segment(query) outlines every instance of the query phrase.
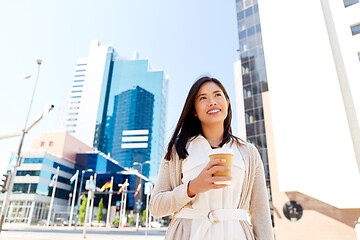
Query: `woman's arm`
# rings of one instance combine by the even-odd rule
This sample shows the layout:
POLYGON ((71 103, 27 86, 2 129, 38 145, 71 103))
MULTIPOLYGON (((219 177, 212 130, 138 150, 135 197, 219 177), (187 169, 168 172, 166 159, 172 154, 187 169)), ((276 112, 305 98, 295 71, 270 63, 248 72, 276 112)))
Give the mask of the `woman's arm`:
MULTIPOLYGON (((169 215, 174 213, 178 211, 193 199, 188 196, 187 191, 188 186, 188 182, 185 183, 178 186, 173 189, 171 188, 170 181, 171 181, 170 176, 169 161, 164 159, 163 159, 160 165, 159 174, 156 183, 152 192, 149 207, 152 215, 156 218, 169 215)), ((170 160, 171 161, 175 160, 170 160)))
POLYGON ((271 220, 270 215, 270 211, 265 180, 264 167, 260 156, 256 148, 251 144, 250 160, 255 162, 256 169, 255 170, 255 176, 254 183, 251 195, 250 204, 250 209, 251 222, 253 227, 256 240, 273 240, 273 232, 271 220))

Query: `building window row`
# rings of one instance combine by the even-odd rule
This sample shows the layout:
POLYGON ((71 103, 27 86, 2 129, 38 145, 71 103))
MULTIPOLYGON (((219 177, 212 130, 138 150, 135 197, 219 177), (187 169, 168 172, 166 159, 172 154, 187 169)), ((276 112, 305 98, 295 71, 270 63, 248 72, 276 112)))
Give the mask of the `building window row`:
POLYGON ((78 113, 76 112, 69 112, 68 115, 78 115, 78 113))
POLYGON ((352 26, 351 27, 352 34, 353 36, 356 35, 360 33, 360 24, 357 24, 352 26))
POLYGON ((74 77, 85 77, 85 75, 83 74, 79 75, 75 75, 74 77))
POLYGON ((249 7, 244 10, 242 10, 237 13, 237 19, 240 20, 245 18, 245 17, 247 18, 258 12, 258 4, 254 4, 256 5, 249 7))
POLYGON ((74 80, 74 82, 84 82, 84 79, 77 79, 79 80, 74 80))
POLYGON ((359 0, 343 0, 345 8, 346 7, 348 7, 357 3, 359 3, 359 0))
POLYGON ((74 90, 76 91, 72 91, 72 93, 80 93, 84 91, 81 90, 74 90))
POLYGON ((76 127, 78 125, 74 124, 67 124, 66 127, 76 127))
POLYGON ((57 168, 59 166, 62 171, 72 174, 74 174, 75 170, 66 166, 63 165, 55 162, 46 158, 23 158, 21 164, 31 164, 40 163, 53 168, 57 168))
POLYGON ((81 96, 71 96, 71 98, 81 98, 81 96))
POLYGON ((78 87, 83 87, 83 85, 74 85, 72 86, 73 88, 78 87))
POLYGON ((82 64, 78 64, 75 66, 86 66, 88 64, 84 63, 82 64))
POLYGON ((85 72, 87 70, 83 69, 79 69, 79 70, 74 71, 76 72, 85 72))
MULTIPOLYGON (((43 140, 40 144, 41 147, 44 147, 45 146, 45 142, 43 140)), ((49 147, 53 146, 53 141, 49 141, 48 147, 49 145, 49 147)))

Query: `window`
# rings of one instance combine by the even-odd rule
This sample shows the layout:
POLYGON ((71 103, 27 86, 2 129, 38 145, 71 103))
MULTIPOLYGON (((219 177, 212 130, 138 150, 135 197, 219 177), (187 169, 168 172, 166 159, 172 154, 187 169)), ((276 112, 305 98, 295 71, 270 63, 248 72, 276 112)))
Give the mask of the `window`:
POLYGON ((77 66, 86 66, 88 64, 85 63, 83 64, 77 64, 77 66))
POLYGON ((351 26, 352 35, 356 35, 360 33, 360 24, 356 24, 358 25, 351 26))
POLYGON ((34 176, 39 176, 40 174, 40 170, 20 170, 19 172, 18 170, 16 176, 27 176, 25 175, 34 176))
POLYGON ((358 1, 360 0, 343 0, 344 2, 344 6, 347 7, 360 2, 358 1))
POLYGON ((77 70, 74 72, 83 72, 87 70, 84 69, 80 69, 82 70, 77 70))
POLYGON ((72 91, 72 93, 81 93, 83 91, 81 90, 75 90, 77 91, 72 91))
POLYGON ((83 85, 73 85, 73 89, 75 87, 83 87, 83 85))
POLYGON ((53 141, 50 141, 49 143, 49 147, 52 147, 53 145, 53 141))
POLYGON ((40 145, 42 147, 46 146, 45 145, 45 142, 42 141, 40 145))
POLYGON ((84 82, 84 80, 74 80, 74 82, 84 82))
POLYGON ((81 98, 81 96, 71 96, 71 98, 81 98))
POLYGON ((86 75, 75 75, 75 77, 84 77, 86 75))

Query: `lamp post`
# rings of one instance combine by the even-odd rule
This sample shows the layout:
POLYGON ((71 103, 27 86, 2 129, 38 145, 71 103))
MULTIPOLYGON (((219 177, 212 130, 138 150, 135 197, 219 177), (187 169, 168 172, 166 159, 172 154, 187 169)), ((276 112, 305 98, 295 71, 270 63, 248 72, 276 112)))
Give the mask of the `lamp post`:
MULTIPOLYGON (((14 183, 14 177, 16 176, 17 170, 21 163, 21 151, 25 135, 30 129, 46 115, 49 111, 53 109, 54 106, 52 104, 47 110, 47 112, 45 112, 33 123, 28 127, 27 128, 28 121, 32 106, 33 101, 35 94, 40 72, 40 66, 42 62, 42 61, 39 57, 37 60, 38 68, 38 70, 36 75, 36 79, 28 111, 24 127, 20 135, 21 135, 21 139, 19 145, 17 153, 17 159, 16 164, 13 169, 12 174, 8 177, 10 177, 9 182, 10 180, 9 185, 4 197, 1 214, 0 221, 0 232, 2 231, 2 227, 8 208, 10 195, 12 191, 14 183)), ((28 75, 23 78, 29 79, 32 75, 28 75)))
POLYGON ((79 188, 78 197, 78 206, 80 206, 80 196, 82 191, 83 179, 85 173, 88 172, 93 172, 93 169, 85 169, 87 170, 82 170, 82 174, 79 188))

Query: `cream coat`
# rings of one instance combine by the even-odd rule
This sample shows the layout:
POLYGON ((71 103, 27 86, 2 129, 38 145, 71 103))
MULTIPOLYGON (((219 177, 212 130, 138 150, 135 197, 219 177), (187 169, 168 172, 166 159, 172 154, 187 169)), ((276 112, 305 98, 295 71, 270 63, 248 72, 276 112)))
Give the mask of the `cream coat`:
MULTIPOLYGON (((242 226, 248 240, 273 240, 273 233, 270 216, 269 206, 266 188, 263 164, 256 148, 251 143, 242 142, 240 143, 235 143, 240 153, 244 158, 246 171, 242 189, 240 201, 238 207, 240 209, 245 209, 249 210, 251 220, 251 224, 246 221, 239 221, 242 226)), ((175 150, 174 150, 170 161, 163 159, 160 165, 158 178, 151 196, 149 208, 154 217, 160 217, 175 214, 190 202, 193 198, 188 197, 187 192, 188 182, 182 183, 181 178, 182 166, 182 162, 179 158, 175 150)), ((173 218, 169 226, 165 239, 178 240, 188 240, 190 235, 191 219, 173 218)))

